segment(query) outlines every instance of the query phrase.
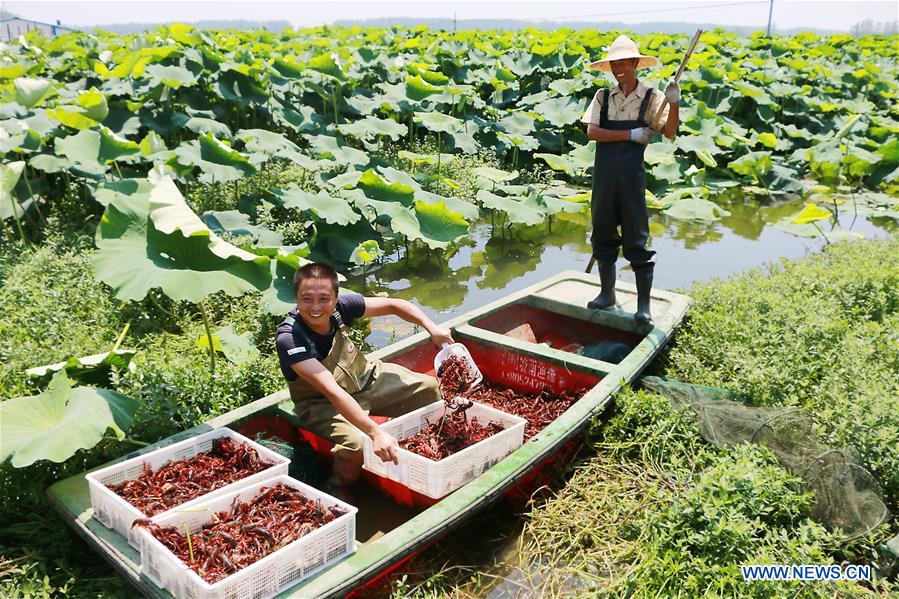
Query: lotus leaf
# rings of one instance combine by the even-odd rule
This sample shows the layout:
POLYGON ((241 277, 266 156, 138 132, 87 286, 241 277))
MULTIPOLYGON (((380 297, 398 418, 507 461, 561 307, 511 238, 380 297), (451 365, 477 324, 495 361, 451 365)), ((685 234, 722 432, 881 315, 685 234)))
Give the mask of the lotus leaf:
POLYGON ((351 188, 355 188, 358 184, 364 172, 353 169, 350 169, 344 173, 328 178, 328 175, 321 175, 322 182, 332 187, 346 189, 351 188))
POLYGON ((275 121, 288 126, 300 133, 304 133, 317 131, 322 127, 323 120, 315 111, 312 107, 307 106, 303 106, 296 110, 285 106, 285 107, 275 110, 274 115, 275 121))
POLYGON ((680 183, 684 181, 686 173, 690 167, 689 162, 679 156, 675 156, 671 162, 661 162, 655 165, 650 171, 651 175, 656 179, 662 181, 672 184, 680 183))
POLYGON ((308 140, 317 154, 322 157, 330 158, 337 164, 347 166, 351 165, 364 167, 368 165, 370 161, 369 156, 364 152, 343 144, 335 137, 327 135, 304 135, 304 138, 308 140))
POLYGON ((214 137, 221 139, 231 139, 232 133, 228 126, 213 119, 197 117, 191 117, 183 126, 193 132, 199 134, 204 134, 208 133, 214 137))
POLYGON ((385 136, 395 141, 404 135, 408 131, 406 127, 391 119, 383 119, 369 116, 350 124, 343 124, 338 126, 338 130, 345 135, 349 135, 364 140, 371 139, 377 136, 385 136))
POLYGON ((280 246, 283 242, 283 235, 259 225, 253 225, 250 221, 249 216, 237 210, 227 211, 208 211, 200 215, 201 220, 216 234, 227 234, 234 237, 248 237, 253 241, 263 246, 280 246))
POLYGON ((473 204, 455 197, 446 197, 427 191, 414 179, 405 172, 389 167, 379 167, 380 173, 391 183, 398 183, 412 188, 414 192, 414 200, 432 204, 443 203, 450 211, 458 213, 467 219, 473 220, 478 218, 479 214, 477 207, 473 204))
POLYGON ((146 202, 153 187, 152 183, 144 178, 139 179, 125 179, 113 181, 105 181, 99 184, 93 193, 93 198, 105 207, 114 200, 141 202, 146 202))
POLYGON ((773 226, 777 229, 793 235, 812 239, 817 238, 824 238, 829 241, 852 240, 857 240, 864 237, 862 233, 836 229, 825 232, 816 225, 812 223, 806 224, 800 224, 793 222, 793 217, 787 217, 776 222, 773 226))
POLYGON ((462 132, 465 128, 464 122, 454 117, 445 114, 434 112, 416 112, 413 119, 429 130, 434 132, 449 133, 455 133, 462 132))
POLYGON ((711 202, 697 197, 690 197, 677 200, 668 208, 662 212, 670 217, 685 220, 698 220, 708 222, 713 222, 721 219, 722 217, 730 215, 730 212, 711 202))
POLYGON ((383 252, 377 242, 373 240, 368 240, 359 244, 353 252, 350 259, 353 264, 362 265, 368 264, 373 262, 384 253, 383 252))
POLYGON ((138 351, 127 349, 118 349, 111 352, 106 352, 83 357, 72 357, 65 361, 53 364, 31 368, 25 371, 28 376, 38 379, 49 379, 51 375, 63 370, 72 379, 84 384, 106 386, 111 383, 111 376, 113 369, 120 371, 130 370, 134 371, 135 367, 131 360, 138 351))
POLYGON ((189 166, 199 167, 202 172, 200 180, 208 182, 222 182, 235 180, 256 172, 256 168, 251 162, 248 156, 242 154, 224 143, 210 133, 205 133, 196 140, 182 144, 174 150, 179 163, 189 166))
POLYGON ((508 215, 510 222, 528 225, 535 225, 543 222, 545 218, 544 212, 533 206, 525 204, 521 199, 510 198, 499 196, 487 190, 480 190, 476 197, 483 207, 501 211, 508 215))
POLYGON ((418 221, 420 232, 420 237, 430 248, 442 248, 468 234, 469 224, 461 214, 449 210, 444 202, 430 203, 422 201, 414 202, 415 216, 418 221))
POLYGON ((92 174, 102 174, 108 169, 107 164, 121 158, 139 154, 140 150, 138 145, 134 142, 118 137, 107 128, 101 127, 99 131, 89 130, 84 130, 75 135, 56 140, 56 151, 67 158, 71 166, 92 174))
POLYGON ((535 131, 535 118, 523 112, 515 112, 498 121, 502 128, 511 135, 516 135, 522 137, 527 136, 535 131))
POLYGON ((47 116, 58 121, 62 124, 72 128, 80 130, 89 129, 98 125, 99 121, 89 118, 86 114, 86 110, 78 106, 72 106, 66 105, 51 109, 46 110, 47 116))
POLYGON ((151 86, 164 85, 171 88, 189 87, 197 84, 197 78, 192 72, 181 66, 165 66, 158 64, 153 64, 146 67, 144 74, 149 80, 151 86))
POLYGON ((67 159, 55 157, 48 154, 39 154, 29 159, 28 163, 32 168, 49 173, 61 172, 67 170, 71 163, 67 159))
POLYGON ((72 388, 64 369, 60 370, 53 378, 45 392, 36 396, 13 398, 0 403, 0 462, 4 462, 11 457, 12 466, 22 468, 44 459, 59 463, 65 461, 79 450, 91 448, 102 440, 106 432, 111 429, 120 440, 132 424, 139 402, 107 389, 80 386, 72 388))
POLYGON ((528 205, 532 206, 548 215, 554 215, 560 212, 577 213, 585 209, 587 204, 569 201, 550 195, 534 193, 528 196, 528 205))
POLYGON ((833 213, 826 209, 819 207, 814 204, 807 204, 797 216, 792 219, 792 222, 796 224, 808 224, 823 220, 827 220, 833 217, 833 213))
MULTIPOLYGON (((260 356, 260 352, 253 342, 250 333, 246 332, 238 334, 232 325, 219 328, 213 335, 213 349, 222 352, 229 361, 236 364, 245 364, 253 361, 260 356)), ((210 343, 208 338, 205 334, 197 338, 197 345, 207 351, 210 343)))
POLYGON ((420 102, 434 95, 445 91, 443 87, 436 86, 425 80, 419 75, 407 77, 405 80, 405 93, 408 98, 416 102, 420 102))
POLYGON ((473 169, 474 174, 494 182, 511 182, 518 178, 519 174, 518 172, 509 172, 489 167, 477 167, 473 169))
POLYGON ((91 89, 86 92, 81 93, 77 96, 76 103, 82 110, 82 114, 88 118, 98 122, 102 121, 109 115, 109 109, 106 97, 103 93, 92 87, 91 89))
POLYGON ((95 241, 97 248, 93 260, 95 275, 111 287, 117 298, 124 300, 141 300, 151 288, 159 288, 172 299, 198 302, 211 293, 222 291, 233 297, 251 290, 265 290, 270 284, 269 259, 239 249, 218 238, 190 209, 170 178, 164 177, 154 183, 148 201, 143 202, 124 196, 112 198, 98 226, 95 241))
POLYGON ((297 186, 293 185, 283 189, 274 188, 269 190, 274 202, 289 208, 294 208, 301 211, 308 211, 327 223, 338 225, 349 225, 357 221, 361 218, 343 198, 331 196, 322 190, 313 196, 297 186))
POLYGON ((13 85, 14 92, 13 97, 14 101, 21 106, 29 109, 39 105, 46 99, 53 96, 57 93, 53 86, 53 80, 21 77, 14 80, 13 85))
POLYGON ((450 134, 450 138, 455 149, 460 150, 466 154, 472 155, 477 153, 480 147, 478 143, 471 134, 464 132, 458 132, 450 134))
POLYGON ((322 74, 341 80, 346 78, 345 74, 337 58, 336 54, 322 54, 313 58, 307 63, 307 67, 322 74))
POLYGON ((751 152, 729 163, 727 167, 740 174, 758 180, 770 171, 773 165, 770 151, 759 151, 757 152, 751 152))
POLYGON ((368 197, 382 201, 398 202, 406 206, 409 206, 413 203, 414 189, 408 185, 399 182, 389 183, 380 176, 377 172, 372 169, 368 169, 361 177, 358 184, 368 197))
POLYGON ((585 109, 584 102, 579 102, 571 98, 566 97, 562 98, 552 98, 542 101, 534 107, 533 111, 539 115, 541 119, 548 122, 555 127, 560 128, 573 123, 578 122, 585 109))

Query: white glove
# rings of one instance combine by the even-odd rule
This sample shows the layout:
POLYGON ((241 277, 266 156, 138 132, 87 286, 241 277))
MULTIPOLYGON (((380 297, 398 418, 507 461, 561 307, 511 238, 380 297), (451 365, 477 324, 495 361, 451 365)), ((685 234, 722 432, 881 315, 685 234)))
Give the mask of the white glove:
POLYGON ((644 145, 648 144, 650 140, 652 133, 651 129, 647 127, 642 127, 629 130, 630 135, 629 137, 630 141, 644 145))
POLYGON ((664 94, 667 100, 671 104, 678 104, 680 100, 681 95, 679 85, 672 78, 669 82, 665 90, 664 94))

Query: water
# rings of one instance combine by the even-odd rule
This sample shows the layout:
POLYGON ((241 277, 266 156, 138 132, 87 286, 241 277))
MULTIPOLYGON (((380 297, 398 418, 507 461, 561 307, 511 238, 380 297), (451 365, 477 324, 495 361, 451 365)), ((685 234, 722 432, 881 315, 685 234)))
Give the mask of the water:
MULTIPOLYGON (((368 275, 349 280, 349 287, 369 294, 376 293, 414 301, 436 322, 445 321, 566 270, 584 270, 590 255, 590 225, 589 210, 576 214, 558 214, 548 223, 532 227, 513 227, 511 231, 492 227, 488 219, 474 226, 468 241, 447 260, 437 254, 414 250, 408 258, 396 259, 368 275)), ((651 248, 657 251, 654 287, 689 290, 695 282, 734 275, 750 268, 786 258, 798 258, 822 248, 826 242, 820 237, 812 239, 794 235, 772 226, 779 220, 797 214, 803 207, 803 199, 771 202, 765 198, 733 197, 718 203, 732 214, 719 221, 708 223, 673 219, 654 209, 650 215, 651 248)), ((867 239, 883 237, 899 230, 899 225, 893 219, 854 217, 851 207, 843 205, 835 227, 862 235, 867 239)), ((374 319, 368 341, 376 349, 415 332, 415 327, 396 318, 374 319)), ((633 275, 626 261, 618 259, 618 279, 633 281, 633 275)), ((830 223, 820 223, 825 234, 831 229, 830 223)))

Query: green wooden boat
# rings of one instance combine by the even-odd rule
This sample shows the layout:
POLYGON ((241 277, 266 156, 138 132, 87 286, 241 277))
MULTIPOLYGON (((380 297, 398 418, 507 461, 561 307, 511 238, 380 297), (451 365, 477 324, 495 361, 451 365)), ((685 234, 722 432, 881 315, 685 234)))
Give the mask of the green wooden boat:
MULTIPOLYGON (((394 569, 475 513, 502 498, 521 505, 546 478, 553 464, 562 462, 575 451, 589 421, 607 409, 613 393, 623 384, 633 381, 663 347, 685 315, 689 301, 686 296, 653 289, 653 325, 639 326, 631 318, 637 301, 634 286, 618 282, 619 310, 592 311, 584 306, 598 291, 597 277, 569 270, 445 323, 470 350, 487 380, 521 391, 584 389, 586 393, 556 420, 507 457, 442 500, 432 500, 369 473, 356 498, 358 550, 351 556, 283 591, 279 597, 368 596, 394 569), (595 346, 599 342, 615 342, 620 351, 604 360, 573 352, 577 348, 595 346), (527 322, 536 344, 506 334, 527 322)), ((142 593, 153 598, 171 596, 140 574, 140 555, 122 536, 93 519, 88 488, 83 474, 56 483, 47 490, 51 504, 87 541, 142 593)), ((261 435, 327 453, 328 445, 304 429, 294 413, 286 390, 261 399, 136 452, 120 457, 127 459, 211 429, 229 427, 253 438, 261 435)), ((433 374, 433 359, 437 349, 422 332, 374 352, 371 356, 433 374)))

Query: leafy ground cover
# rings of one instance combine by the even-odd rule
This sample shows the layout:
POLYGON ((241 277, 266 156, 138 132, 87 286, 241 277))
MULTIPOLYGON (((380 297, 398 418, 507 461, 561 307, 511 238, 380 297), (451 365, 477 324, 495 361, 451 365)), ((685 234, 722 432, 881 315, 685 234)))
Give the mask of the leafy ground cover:
MULTIPOLYGON (((739 569, 739 564, 878 564, 877 546, 899 531, 896 518, 873 535, 845 544, 810 517, 811 495, 799 491, 771 453, 759 446, 716 448, 703 440, 692 417, 673 410, 665 398, 640 390, 626 389, 617 395, 615 412, 607 422, 597 424, 588 457, 580 462, 563 488, 548 501, 534 505, 527 518, 516 559, 522 564, 511 574, 501 566, 494 577, 463 566, 432 576, 406 577, 396 585, 396 596, 479 596, 498 583, 508 590, 550 596, 647 596, 811 597, 892 596, 896 583, 745 583, 739 569)), ((893 515, 899 507, 896 447, 899 443, 899 338, 896 334, 899 311, 899 237, 880 242, 841 243, 811 257, 696 286, 689 316, 663 360, 654 364, 655 373, 693 382, 749 392, 755 405, 794 405, 814 413, 821 433, 832 446, 854 445, 879 480, 893 515)), ((414 569, 419 572, 440 571, 453 539, 414 569)))

